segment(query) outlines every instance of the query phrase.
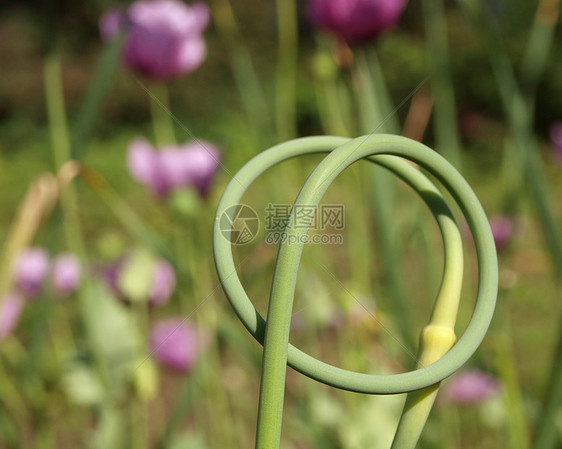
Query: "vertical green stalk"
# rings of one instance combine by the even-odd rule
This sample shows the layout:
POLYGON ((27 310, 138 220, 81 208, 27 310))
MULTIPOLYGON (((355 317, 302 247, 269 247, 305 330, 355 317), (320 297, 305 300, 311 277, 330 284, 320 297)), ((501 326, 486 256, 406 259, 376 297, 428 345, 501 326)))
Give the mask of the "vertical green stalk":
POLYGON ((444 0, 425 0, 422 2, 427 44, 427 52, 432 72, 431 82, 434 99, 434 125, 437 150, 452 163, 455 167, 460 169, 461 164, 460 147, 456 117, 456 111, 453 85, 451 80, 447 37, 447 27, 444 4, 444 0))
MULTIPOLYGON (((422 368, 435 362, 448 352, 456 342, 455 325, 461 293, 464 261, 460 233, 449 210, 445 208, 440 219, 440 225, 443 237, 444 249, 444 274, 439 294, 436 300, 429 323, 423 330, 420 339, 420 347, 418 363, 418 368, 422 368)), ((414 449, 417 443, 435 400, 440 384, 436 384, 420 390, 409 393, 406 401, 391 449, 414 449)))
MULTIPOLYGON (((523 401, 522 401, 512 344, 510 337, 511 333, 509 318, 504 307, 499 314, 500 328, 496 333, 496 352, 497 368, 499 376, 505 389, 504 393, 505 407, 507 414, 507 423, 510 448, 515 449, 530 449, 530 438, 525 417, 523 401)), ((509 300, 506 297, 504 301, 509 300)))
POLYGON ((342 95, 339 89, 338 70, 337 65, 329 51, 320 47, 312 62, 312 69, 314 73, 315 88, 318 105, 318 110, 324 133, 328 135, 351 136, 352 134, 350 130, 351 115, 349 109, 342 106, 342 95))
POLYGON ((211 0, 214 22, 221 39, 226 48, 239 94, 244 108, 253 128, 265 131, 271 128, 269 120, 268 106, 262 88, 255 70, 249 50, 242 37, 233 12, 229 0, 211 0))
POLYGON ((117 65, 122 47, 125 39, 121 36, 112 40, 105 48, 99 59, 93 76, 85 96, 77 113, 77 119, 72 128, 71 149, 72 153, 72 157, 79 160, 83 158, 87 148, 87 144, 92 134, 99 109, 102 102, 106 94, 110 87, 117 65))
MULTIPOLYGON (((44 70, 44 79, 47 107, 54 159, 56 170, 60 169, 70 158, 71 147, 67 125, 62 84, 60 56, 56 53, 46 58, 44 70)), ((80 255, 85 257, 85 249, 81 229, 76 192, 71 181, 65 187, 58 183, 61 188, 60 195, 61 206, 64 214, 63 226, 66 239, 67 247, 80 255)))
POLYGON ((555 30, 559 17, 560 0, 540 0, 528 40, 524 55, 521 62, 521 79, 523 93, 526 98, 529 110, 533 111, 537 86, 544 71, 551 48, 555 30))
MULTIPOLYGON (((388 306, 392 309, 402 336, 408 347, 413 349, 415 342, 411 324, 412 320, 406 298, 407 294, 403 280, 401 253, 394 226, 392 214, 395 192, 395 181, 387 171, 380 167, 376 167, 369 164, 367 168, 373 212, 377 228, 375 236, 377 246, 380 250, 382 271, 390 299, 388 306)), ((391 110, 386 110, 383 105, 387 102, 387 95, 380 65, 375 57, 369 58, 374 68, 372 72, 366 54, 359 50, 356 55, 356 66, 354 66, 354 81, 361 122, 362 134, 392 132, 396 132, 397 125, 395 117, 387 117, 391 110), (375 90, 375 85, 379 86, 379 90, 375 90)))
POLYGON ((278 42, 277 76, 276 74, 276 126, 279 141, 289 140, 297 136, 296 121, 296 89, 298 45, 297 11, 296 0, 276 0, 277 9, 278 42))
POLYGON ((176 143, 173 120, 170 114, 171 108, 170 110, 169 94, 167 86, 161 82, 154 82, 151 87, 150 91, 155 98, 149 98, 154 130, 155 138, 158 145, 172 144, 176 143))

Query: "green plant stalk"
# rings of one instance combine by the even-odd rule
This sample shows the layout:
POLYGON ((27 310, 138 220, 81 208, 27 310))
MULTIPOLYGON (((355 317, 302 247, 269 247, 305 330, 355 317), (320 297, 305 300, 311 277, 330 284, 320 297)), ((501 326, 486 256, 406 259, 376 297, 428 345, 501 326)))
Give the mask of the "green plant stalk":
MULTIPOLYGON (((532 120, 528 105, 519 87, 510 61, 502 46, 502 37, 490 20, 473 1, 463 0, 463 4, 482 26, 490 51, 491 64, 500 92, 503 108, 515 143, 516 155, 520 160, 524 170, 523 175, 527 183, 527 191, 530 196, 537 216, 544 228, 547 246, 550 252, 558 282, 562 282, 562 234, 551 207, 549 191, 539 157, 537 144, 532 131, 532 120)), ((557 446, 556 416, 562 403, 562 349, 562 314, 559 323, 560 336, 547 390, 545 405, 540 416, 535 445, 535 449, 553 449, 557 446)))
POLYGON ((149 99, 155 137, 155 139, 158 145, 172 145, 176 143, 173 120, 170 111, 169 93, 166 84, 159 82, 155 82, 151 84, 150 91, 155 98, 150 97, 149 99))
MULTIPOLYGON (((505 408, 507 415, 507 421, 510 448, 514 449, 530 449, 530 437, 524 411, 524 406, 522 401, 520 388, 513 351, 513 346, 510 337, 512 334, 508 316, 504 307, 499 312, 500 320, 500 328, 496 333, 496 356, 498 373, 505 390, 504 394, 505 408)), ((510 299, 505 297, 504 302, 510 299)))
MULTIPOLYGON (((458 228, 450 211, 444 210, 439 221, 443 237, 445 267, 440 290, 436 300, 429 324, 423 329, 420 339, 420 352, 418 364, 418 368, 423 368, 437 361, 451 349, 456 341, 455 330, 454 330, 462 288, 463 267, 464 263, 461 238, 458 228)), ((435 384, 428 387, 408 394, 395 437, 391 449, 414 449, 429 415, 438 391, 439 384, 435 384)), ((435 195, 439 199, 439 192, 434 190, 435 195)), ((435 187, 428 183, 430 189, 435 187)))
MULTIPOLYGON (((381 268, 385 282, 386 290, 391 298, 387 306, 391 310, 402 337, 408 348, 413 348, 415 344, 415 338, 412 331, 412 317, 406 300, 407 292, 402 277, 402 266, 401 253, 393 221, 392 208, 395 196, 395 182, 391 175, 379 167, 368 166, 367 177, 370 188, 370 199, 375 222, 377 227, 375 234, 375 242, 380 251, 382 263, 381 268)), ((356 87, 356 95, 359 108, 359 114, 363 133, 386 132, 396 133, 396 124, 386 121, 390 110, 383 106, 386 102, 386 88, 375 89, 375 85, 384 86, 381 67, 376 58, 371 58, 375 69, 371 73, 368 56, 362 51, 358 51, 356 55, 356 63, 354 76, 356 87)), ((395 120, 394 115, 389 120, 395 120)))
POLYGON ((211 0, 214 22, 221 39, 226 48, 239 94, 247 116, 254 129, 265 131, 271 130, 272 126, 269 121, 268 106, 262 87, 254 67, 250 52, 242 36, 229 0, 211 0))
POLYGON ((315 83, 317 101, 319 113, 323 129, 327 135, 334 135, 349 136, 351 135, 344 119, 339 102, 339 96, 337 80, 333 79, 318 79, 315 83))
POLYGON ((293 138, 297 136, 296 119, 296 96, 297 74, 298 42, 297 11, 296 0, 276 0, 277 10, 278 41, 277 75, 276 73, 276 126, 279 141, 285 141, 293 138))
POLYGON ((431 83, 434 100, 434 125, 437 150, 442 154, 456 167, 460 169, 461 165, 461 154, 456 117, 457 118, 453 83, 451 79, 448 46, 447 27, 444 4, 444 0, 425 0, 422 2, 427 44, 427 52, 432 74, 431 83))
MULTIPOLYGON (((333 137, 315 137, 300 139, 276 146, 254 158, 241 169, 227 187, 217 209, 213 238, 215 263, 225 293, 242 322, 257 340, 264 343, 264 353, 256 445, 257 449, 274 449, 279 447, 286 367, 287 363, 305 375, 334 387, 371 394, 393 394, 423 389, 439 382, 459 368, 469 358, 479 345, 490 323, 495 304, 497 289, 497 263, 494 243, 488 221, 476 197, 464 179, 442 157, 422 144, 401 137, 385 135, 371 135, 351 140, 333 137), (407 158, 427 170, 447 188, 464 213, 473 235, 477 253, 479 279, 477 300, 473 315, 465 333, 448 353, 436 362, 415 371, 389 376, 369 375, 343 370, 313 359, 288 343, 292 304, 303 240, 311 223, 291 221, 286 230, 286 240, 281 244, 274 273, 267 324, 252 305, 236 274, 230 241, 220 233, 220 216, 229 207, 238 204, 247 187, 264 171, 280 162, 302 154, 328 152, 336 147, 309 176, 294 205, 318 204, 329 185, 341 171, 359 159, 366 158, 392 170, 419 193, 435 215, 441 217, 444 210, 442 200, 432 191, 418 190, 419 175, 428 182, 417 169, 400 158, 407 158)), ((447 307, 435 307, 432 319, 439 324, 451 314, 447 311, 447 307)), ((455 264, 447 264, 449 270, 454 269, 455 264)), ((442 235, 448 239, 449 232, 442 235)))
POLYGON ((81 160, 85 155, 87 148, 87 144, 92 134, 101 103, 110 87, 117 65, 122 47, 124 43, 124 37, 121 36, 112 40, 105 48, 98 62, 91 82, 77 114, 77 121, 72 125, 71 142, 71 154, 74 159, 81 160))
MULTIPOLYGON (((57 172, 71 157, 69 134, 67 125, 62 82, 60 57, 57 53, 46 58, 44 70, 44 79, 47 107, 55 167, 57 172)), ((64 217, 63 226, 67 247, 84 258, 85 254, 85 248, 82 236, 76 192, 73 184, 69 182, 59 193, 64 217)))
POLYGON ((524 54, 521 63, 520 69, 522 81, 522 90, 527 102, 530 111, 534 110, 534 104, 536 95, 536 91, 542 75, 545 69, 555 33, 556 24, 558 23, 560 2, 559 0, 540 0, 524 54))

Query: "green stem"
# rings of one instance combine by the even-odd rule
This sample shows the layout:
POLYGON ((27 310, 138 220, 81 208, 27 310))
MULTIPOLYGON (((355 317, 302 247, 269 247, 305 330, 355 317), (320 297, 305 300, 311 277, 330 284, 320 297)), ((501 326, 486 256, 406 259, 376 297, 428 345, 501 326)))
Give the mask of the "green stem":
POLYGON ((422 2, 427 42, 427 52, 432 72, 431 82, 434 99, 434 124, 437 150, 442 154, 456 167, 460 169, 461 165, 461 154, 458 133, 457 118, 453 83, 451 79, 447 39, 447 27, 444 4, 444 0, 425 0, 422 2))
MULTIPOLYGON (((55 54, 48 57, 45 62, 44 72, 47 107, 55 166, 57 171, 70 159, 70 143, 65 110, 61 71, 60 55, 55 54)), ((76 191, 71 181, 61 188, 60 199, 64 217, 63 226, 67 247, 84 258, 85 254, 85 248, 82 235, 76 191)))
POLYGON ((154 98, 149 98, 154 130, 155 138, 158 145, 170 145, 176 143, 173 120, 170 112, 169 93, 167 87, 164 83, 155 82, 151 86, 150 90, 154 98))
POLYGON ((555 33, 556 24, 558 24, 560 0, 540 0, 538 6, 525 51, 521 64, 522 87, 529 109, 533 111, 536 94, 536 91, 542 75, 545 69, 555 33))
POLYGON ((298 44, 297 9, 296 4, 296 0, 276 0, 277 5, 278 47, 277 72, 276 79, 276 125, 279 142, 293 138, 297 135, 296 122, 296 90, 297 68, 298 44))
POLYGON ((254 130, 260 129, 265 132, 272 128, 269 118, 268 105, 248 48, 242 36, 229 0, 211 0, 214 22, 228 54, 234 77, 243 106, 254 130))
POLYGON ((77 119, 72 128, 71 148, 72 152, 72 158, 80 160, 84 158, 87 148, 87 144, 92 135, 97 116, 102 102, 106 94, 110 87, 119 59, 120 54, 124 41, 123 37, 119 37, 112 40, 105 48, 97 63, 95 71, 85 96, 77 113, 77 119))
MULTIPOLYGON (((255 157, 239 171, 227 187, 217 209, 214 231, 214 247, 215 263, 223 288, 236 312, 246 327, 264 346, 256 444, 256 449, 277 449, 280 443, 286 372, 287 364, 310 377, 332 386, 353 391, 374 394, 393 394, 423 389, 435 385, 462 366, 478 347, 488 328, 494 310, 497 290, 497 262, 494 243, 488 221, 474 193, 456 170, 439 155, 424 145, 401 137, 386 135, 369 135, 352 140, 334 137, 315 137, 300 139, 278 145, 255 157), (310 224, 307 219, 295 214, 301 205, 318 205, 329 185, 346 167, 363 158, 382 165, 394 172, 418 192, 436 216, 447 218, 442 197, 418 182, 430 183, 415 167, 400 158, 405 158, 419 165, 436 177, 451 194, 463 212, 473 235, 477 254, 479 279, 477 300, 471 321, 458 343, 440 359, 428 365, 428 361, 421 360, 422 367, 415 371, 387 376, 361 374, 337 368, 319 361, 298 350, 288 342, 292 308, 297 275, 305 238, 310 224), (327 152, 332 151, 316 168, 307 180, 296 200, 278 254, 272 283, 267 323, 254 309, 236 274, 230 241, 220 231, 220 217, 226 210, 239 202, 247 187, 264 171, 280 162, 302 154, 327 152)), ((459 262, 447 261, 439 298, 449 298, 445 301, 437 300, 430 326, 424 330, 423 344, 435 354, 451 343, 450 323, 454 321, 458 296, 454 295, 459 282, 448 281, 458 279, 459 262)), ((443 239, 449 239, 453 235, 448 231, 443 233, 443 239)), ((407 445, 397 447, 411 447, 412 439, 408 439, 407 445)), ((418 419, 415 426, 424 426, 418 419)))
MULTIPOLYGON (((496 349, 497 357, 497 367, 499 376, 505 389, 504 393, 505 407, 507 414, 507 422, 510 447, 513 449, 530 449, 530 439, 524 411, 524 405, 521 396, 520 388, 513 351, 512 343, 510 339, 511 330, 507 313, 504 307, 499 314, 500 320, 500 329, 496 333, 497 345, 496 349)), ((505 303, 510 298, 504 298, 505 303)))

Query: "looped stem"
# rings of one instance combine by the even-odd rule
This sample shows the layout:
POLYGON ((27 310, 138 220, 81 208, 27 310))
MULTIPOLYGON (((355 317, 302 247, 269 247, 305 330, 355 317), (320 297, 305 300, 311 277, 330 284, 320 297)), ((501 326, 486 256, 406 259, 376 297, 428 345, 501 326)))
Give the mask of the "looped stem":
POLYGON ((353 391, 374 394, 389 394, 415 392, 409 396, 393 445, 393 449, 414 447, 430 410, 439 382, 457 370, 475 351, 486 333, 494 310, 497 291, 497 263, 494 243, 487 219, 478 200, 462 176, 445 160, 426 146, 402 137, 378 134, 350 140, 336 137, 315 137, 294 140, 274 147, 257 156, 242 168, 227 187, 218 206, 214 232, 215 264, 225 293, 239 317, 256 339, 264 344, 264 350, 256 449, 277 449, 280 443, 286 364, 290 365, 305 375, 332 386, 353 391), (347 167, 363 158, 384 166, 405 181, 418 192, 437 220, 442 233, 445 253, 445 264, 443 278, 430 323, 422 333, 422 347, 416 371, 388 376, 371 375, 347 371, 324 363, 311 357, 289 344, 289 330, 296 279, 304 240, 310 224, 294 213, 301 205, 317 205, 331 182, 347 167), (267 324, 254 308, 240 282, 233 262, 231 244, 222 234, 219 225, 221 214, 238 202, 249 184, 264 171, 282 161, 298 155, 318 152, 330 152, 309 177, 298 195, 278 253, 270 297, 267 324), (451 194, 463 212, 473 234, 479 265, 478 297, 472 319, 460 341, 455 345, 454 328, 462 279, 462 248, 459 234, 451 213, 438 189, 417 169, 403 159, 415 162, 435 176, 451 194))

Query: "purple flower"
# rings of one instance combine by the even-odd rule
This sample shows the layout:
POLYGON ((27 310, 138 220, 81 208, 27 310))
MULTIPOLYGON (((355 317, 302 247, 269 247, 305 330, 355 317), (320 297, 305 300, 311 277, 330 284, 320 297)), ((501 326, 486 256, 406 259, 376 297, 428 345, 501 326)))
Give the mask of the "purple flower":
POLYGON ((197 140, 186 144, 181 148, 180 157, 180 164, 185 170, 185 185, 195 188, 202 197, 206 195, 210 186, 213 177, 219 165, 219 152, 214 146, 207 142, 197 140))
POLYGON ((309 0, 308 9, 310 20, 319 28, 331 31, 349 43, 359 43, 368 41, 394 26, 399 19, 407 3, 407 0, 309 0))
POLYGON ((64 297, 73 293, 77 288, 80 282, 82 273, 80 262, 76 256, 69 253, 59 255, 55 260, 54 259, 52 277, 53 275, 53 286, 56 293, 60 296, 64 297))
POLYGON ((185 372, 191 369, 201 353, 207 345, 206 338, 199 335, 197 331, 188 321, 181 318, 172 318, 155 323, 151 331, 150 344, 156 358, 164 365, 175 370, 185 372))
POLYGON ((156 197, 161 198, 167 196, 170 191, 172 186, 158 154, 148 141, 142 138, 136 138, 130 143, 127 158, 127 162, 129 170, 133 177, 145 185, 156 197))
POLYGON ((24 298, 16 292, 11 292, 0 299, 0 341, 4 340, 13 330, 16 326, 19 320, 24 304, 24 298))
POLYGON ((210 184, 219 164, 219 154, 217 149, 208 142, 193 141, 178 147, 168 146, 162 147, 160 151, 156 151, 145 139, 137 138, 130 143, 128 153, 128 167, 133 177, 142 183, 158 198, 165 198, 173 189, 190 187, 196 189, 202 197, 207 194, 210 184))
POLYGON ((505 247, 512 237, 514 229, 513 221, 510 217, 502 215, 498 215, 490 217, 489 221, 496 247, 498 249, 505 247))
POLYGON ((160 306, 164 305, 169 301, 170 297, 176 286, 176 275, 174 270, 170 263, 164 259, 160 259, 155 262, 153 269, 153 276, 152 285, 149 297, 149 304, 155 306, 160 306))
POLYGON ((13 267, 13 272, 15 283, 28 297, 32 297, 38 294, 42 287, 49 270, 49 257, 46 250, 38 247, 24 249, 15 259, 13 267))
POLYGON ((202 34, 209 22, 210 15, 208 6, 200 1, 189 6, 178 0, 147 0, 135 2, 127 8, 116 8, 108 11, 101 17, 99 25, 101 37, 105 40, 113 38, 120 30, 126 33, 122 57, 125 64, 149 77, 164 80, 174 78, 188 73, 196 69, 206 57, 206 46, 202 34))
POLYGON ((443 398, 445 402, 454 403, 458 405, 474 405, 482 402, 486 399, 499 393, 500 387, 499 383, 495 378, 477 369, 463 372, 456 375, 448 382, 443 386, 443 398))
POLYGON ((562 122, 554 122, 550 128, 550 139, 555 149, 556 154, 559 161, 562 162, 562 122))

